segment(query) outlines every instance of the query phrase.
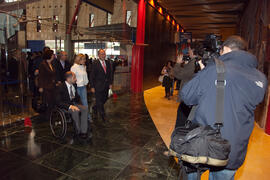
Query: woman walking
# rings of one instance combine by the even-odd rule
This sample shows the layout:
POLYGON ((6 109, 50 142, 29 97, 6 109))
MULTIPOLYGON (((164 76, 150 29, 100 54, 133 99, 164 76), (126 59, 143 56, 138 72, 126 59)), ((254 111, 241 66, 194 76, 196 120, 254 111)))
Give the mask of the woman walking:
MULTIPOLYGON (((85 55, 81 54, 78 54, 75 58, 73 66, 71 67, 71 71, 75 73, 77 80, 76 85, 77 83, 77 91, 81 99, 82 104, 88 108, 87 90, 87 86, 88 82, 89 82, 85 63, 86 63, 86 59, 85 55)), ((88 115, 88 119, 90 120, 91 115, 88 115)))
POLYGON ((48 121, 50 116, 51 111, 55 104, 54 98, 55 94, 56 82, 56 73, 55 69, 52 64, 53 59, 54 61, 55 56, 53 51, 52 50, 48 50, 44 52, 43 56, 43 60, 39 67, 39 72, 38 81, 39 91, 43 96, 43 100, 48 106, 46 113, 46 117, 48 121))
POLYGON ((165 87, 165 98, 169 98, 167 99, 170 100, 171 92, 172 84, 173 80, 170 74, 172 69, 172 62, 170 61, 169 60, 163 68, 161 74, 164 75, 163 82, 162 81, 162 86, 165 87))

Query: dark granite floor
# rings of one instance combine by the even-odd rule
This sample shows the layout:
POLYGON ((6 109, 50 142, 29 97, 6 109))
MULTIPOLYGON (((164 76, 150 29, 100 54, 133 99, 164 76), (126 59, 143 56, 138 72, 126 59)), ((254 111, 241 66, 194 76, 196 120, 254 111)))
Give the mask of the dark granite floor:
POLYGON ((93 130, 93 136, 92 143, 81 145, 72 142, 71 133, 68 135, 66 144, 52 137, 48 122, 37 118, 33 123, 33 129, 30 131, 22 126, 18 125, 1 130, 0 153, 0 179, 36 180, 67 179, 82 179, 105 180, 117 179, 122 180, 144 180, 161 179, 168 180, 177 179, 178 171, 178 166, 174 160, 163 155, 163 152, 167 149, 157 131, 145 106, 142 95, 136 95, 127 94, 119 96, 117 100, 110 99, 106 104, 107 114, 111 123, 105 126, 100 122, 96 120, 92 126, 93 130))

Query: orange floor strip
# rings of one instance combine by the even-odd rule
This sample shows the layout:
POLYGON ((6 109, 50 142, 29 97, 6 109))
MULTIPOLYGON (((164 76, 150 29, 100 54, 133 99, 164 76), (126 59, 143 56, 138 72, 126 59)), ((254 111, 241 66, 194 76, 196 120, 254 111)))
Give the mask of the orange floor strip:
MULTIPOLYGON (((264 133, 264 131, 255 124, 255 127, 251 136, 248 148, 247 156, 245 162, 241 168, 237 171, 235 180, 270 180, 270 136, 264 133)), ((170 137, 172 132, 174 128, 176 117, 178 104, 176 101, 177 95, 174 96, 173 100, 167 100, 164 96, 164 88, 160 86, 148 90, 144 92, 145 103, 152 118, 163 140, 168 148, 170 141, 170 137)), ((202 178, 204 180, 208 179, 208 173, 204 173, 202 178)))

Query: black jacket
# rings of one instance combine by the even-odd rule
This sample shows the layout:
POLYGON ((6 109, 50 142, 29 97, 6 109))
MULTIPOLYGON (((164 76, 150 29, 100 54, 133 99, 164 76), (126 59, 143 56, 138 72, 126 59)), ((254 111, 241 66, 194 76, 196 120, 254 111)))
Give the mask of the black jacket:
MULTIPOLYGON (((75 96, 74 100, 71 101, 69 93, 68 88, 65 82, 61 83, 57 88, 56 99, 57 106, 60 108, 64 108, 62 109, 68 110, 70 105, 81 104, 80 96, 78 94, 76 90, 75 95, 75 96)), ((77 88, 74 85, 75 89, 77 88)))
MULTIPOLYGON (((225 90, 224 115, 224 122, 221 131, 222 137, 228 140, 231 145, 231 150, 228 164, 226 168, 236 170, 243 164, 246 155, 249 138, 254 126, 254 111, 257 105, 263 100, 267 85, 267 80, 264 74, 256 69, 257 65, 256 57, 249 53, 244 51, 234 51, 218 57, 225 63, 226 72, 225 76, 226 82, 225 90)), ((217 74, 215 64, 211 64, 206 66, 203 70, 197 73, 195 77, 184 86, 181 92, 181 99, 188 105, 198 105, 195 115, 194 122, 204 125, 209 125, 213 126, 215 123, 216 97, 216 89, 215 82, 217 78, 217 74)))
POLYGON ((112 85, 112 71, 111 64, 107 61, 105 59, 106 65, 106 73, 105 73, 101 64, 99 60, 95 60, 97 61, 93 61, 90 78, 90 84, 91 88, 95 88, 95 91, 99 92, 100 91, 108 90, 110 85, 112 85))
POLYGON ((70 71, 71 65, 68 60, 65 61, 65 65, 63 69, 63 67, 60 61, 60 60, 55 59, 53 62, 54 68, 55 66, 56 76, 56 81, 60 81, 63 82, 65 81, 65 77, 64 76, 67 71, 70 71))
POLYGON ((53 69, 52 71, 50 67, 46 60, 43 60, 40 65, 39 68, 38 85, 40 88, 49 89, 54 89, 56 84, 56 75, 55 68, 52 63, 52 67, 53 69))

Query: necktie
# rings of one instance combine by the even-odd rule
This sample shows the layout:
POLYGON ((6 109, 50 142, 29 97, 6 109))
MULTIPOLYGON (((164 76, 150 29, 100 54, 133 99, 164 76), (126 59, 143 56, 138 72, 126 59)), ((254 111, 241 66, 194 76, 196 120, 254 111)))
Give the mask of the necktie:
POLYGON ((102 64, 103 68, 105 73, 106 73, 106 68, 105 61, 103 59, 102 64))
POLYGON ((75 96, 72 89, 72 85, 70 85, 70 97, 72 101, 75 97, 75 96))

